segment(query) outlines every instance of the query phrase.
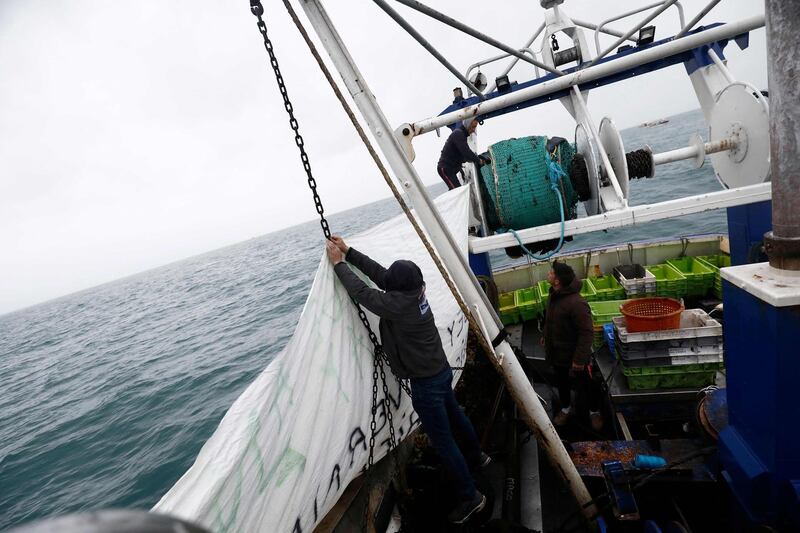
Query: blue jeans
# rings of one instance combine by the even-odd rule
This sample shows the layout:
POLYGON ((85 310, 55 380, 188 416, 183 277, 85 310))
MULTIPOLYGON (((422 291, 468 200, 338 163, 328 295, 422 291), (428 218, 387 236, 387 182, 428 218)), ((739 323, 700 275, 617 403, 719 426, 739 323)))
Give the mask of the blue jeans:
POLYGON ((476 489, 468 464, 475 465, 479 464, 481 451, 474 428, 457 402, 451 385, 453 376, 450 365, 432 377, 411 379, 412 404, 420 419, 423 428, 440 458, 446 471, 455 483, 461 500, 468 500, 474 497, 476 489), (454 433, 459 437, 465 449, 463 453, 455 441, 454 433))

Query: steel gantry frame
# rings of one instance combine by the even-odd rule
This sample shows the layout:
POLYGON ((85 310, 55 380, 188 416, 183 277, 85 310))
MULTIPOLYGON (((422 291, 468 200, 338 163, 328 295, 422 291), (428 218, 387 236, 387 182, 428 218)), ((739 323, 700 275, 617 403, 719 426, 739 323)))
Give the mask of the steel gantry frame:
MULTIPOLYGON (((713 1, 688 24, 683 25, 680 36, 654 47, 604 60, 605 51, 587 66, 570 73, 565 73, 526 54, 525 50, 514 49, 414 0, 397 1, 498 48, 515 59, 507 71, 520 59, 553 74, 539 83, 501 95, 481 94, 472 84, 464 83, 483 101, 442 115, 401 126, 394 132, 322 5, 321 0, 297 0, 311 23, 395 175, 415 207, 416 215, 429 234, 437 252, 447 266, 457 288, 488 339, 497 339, 491 359, 504 379, 524 421, 532 428, 540 445, 588 518, 594 517, 596 511, 586 488, 509 344, 500 337, 502 325, 479 285, 464 255, 443 223, 409 157, 411 138, 470 117, 501 110, 536 98, 574 93, 573 101, 582 102, 579 85, 588 84, 663 58, 719 41, 734 38, 764 25, 764 17, 760 16, 690 34, 691 27, 719 0, 713 1)), ((768 199, 771 187, 767 183, 633 208, 624 208, 566 223, 566 234, 582 233, 768 199)), ((510 235, 470 238, 470 251, 478 252, 517 244, 510 235)), ((558 236, 556 224, 518 232, 524 243, 558 236)), ((454 74, 452 66, 408 24, 400 24, 454 74)), ((594 31, 616 35, 620 43, 630 39, 633 32, 616 32, 601 27, 594 31)), ((677 2, 673 0, 664 0, 654 14, 641 23, 640 27, 677 2)), ((399 23, 402 19, 381 0, 374 1, 399 23)), ((469 81, 465 76, 456 75, 460 82, 469 81)), ((613 180, 615 192, 619 194, 619 185, 613 180)), ((579 26, 592 28, 591 24, 583 22, 579 26)), ((534 41, 540 30, 529 41, 534 41)))

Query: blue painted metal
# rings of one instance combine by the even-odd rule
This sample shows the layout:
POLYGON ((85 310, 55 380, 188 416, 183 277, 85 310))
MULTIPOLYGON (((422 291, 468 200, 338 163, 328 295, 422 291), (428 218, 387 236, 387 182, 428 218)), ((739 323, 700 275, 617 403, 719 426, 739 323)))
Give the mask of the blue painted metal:
MULTIPOLYGON (((592 81, 581 83, 580 87, 586 90, 606 85, 645 74, 678 64, 684 63, 689 73, 704 65, 702 61, 708 61, 706 50, 710 45, 723 58, 723 50, 731 39, 725 39, 700 48, 679 53, 653 61, 649 63, 592 81)), ((566 89, 545 96, 533 98, 498 110, 481 115, 481 119, 485 119, 499 116, 561 98, 569 94, 570 89, 566 89)), ((499 96, 537 85, 556 78, 557 74, 549 74, 538 78, 520 83, 512 82, 510 90, 502 93, 494 91, 485 95, 487 101, 499 96)), ((633 47, 601 59, 597 64, 606 63, 673 40, 673 36, 641 47, 633 47)), ((441 115, 476 104, 481 101, 476 95, 452 104, 442 111, 441 115)), ((700 27, 688 33, 693 34, 723 25, 720 22, 700 27)), ((733 38, 741 46, 748 43, 748 33, 733 38)), ((562 71, 568 74, 580 69, 580 67, 575 67, 562 71)), ((458 124, 451 124, 450 129, 454 128, 458 124)))
MULTIPOLYGON (((708 56, 708 50, 713 49, 721 60, 725 60, 724 49, 729 41, 725 40, 696 48, 691 51, 692 58, 684 63, 688 75, 690 75, 698 69, 709 65, 713 64, 713 60, 708 56)), ((734 37, 734 40, 740 49, 743 50, 749 46, 749 33, 734 37)))
POLYGON ((764 234, 772 229, 772 219, 771 200, 757 203, 727 208, 728 228, 732 266, 767 261, 761 249, 764 234))
POLYGON ((742 512, 750 523, 765 523, 780 527, 800 528, 800 414, 800 399, 798 395, 798 381, 800 377, 800 349, 797 342, 800 329, 800 306, 776 308, 723 279, 725 309, 725 349, 729 426, 720 433, 720 455, 724 470, 723 475, 742 512))
POLYGON ((709 392, 703 405, 704 412, 707 420, 717 434, 724 430, 728 425, 727 389, 723 388, 709 392))
POLYGON ((490 257, 488 253, 482 253, 478 254, 468 253, 469 264, 471 269, 475 275, 480 275, 490 277, 492 276, 490 257))

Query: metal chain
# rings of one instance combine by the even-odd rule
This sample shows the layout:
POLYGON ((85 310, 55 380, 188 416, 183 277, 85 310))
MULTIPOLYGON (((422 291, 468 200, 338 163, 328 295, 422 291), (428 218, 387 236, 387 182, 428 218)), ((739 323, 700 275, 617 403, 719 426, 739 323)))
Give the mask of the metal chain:
POLYGON ((383 364, 379 364, 380 375, 384 397, 383 401, 384 403, 386 416, 390 434, 389 439, 389 444, 390 450, 395 448, 397 444, 396 439, 395 431, 393 423, 393 416, 391 410, 391 404, 386 379, 385 368, 383 364))
POLYGON ((371 468, 374 460, 373 457, 376 432, 377 392, 377 385, 379 373, 378 368, 380 359, 376 351, 374 358, 373 370, 371 415, 370 428, 369 453, 368 458, 367 469, 371 468))
POLYGON ((551 47, 553 51, 558 51, 559 49, 559 44, 557 38, 555 34, 551 34, 551 47))
POLYGON ((480 326, 456 287, 445 267, 390 176, 386 168, 356 117, 349 104, 334 80, 330 72, 293 8, 288 0, 282 0, 285 7, 319 67, 341 105, 392 193, 429 254, 462 312, 468 321, 471 330, 494 366, 500 372, 500 365, 497 359, 491 356, 495 351, 483 333, 480 326))
MULTIPOLYGON (((264 9, 260 0, 250 0, 251 12, 258 18, 257 26, 263 38, 264 42, 280 93, 283 99, 285 109, 289 117, 289 124, 295 135, 295 142, 300 152, 301 161, 307 176, 308 185, 312 193, 315 206, 320 218, 320 224, 326 240, 331 237, 329 225, 324 215, 324 210, 311 169, 310 161, 304 147, 304 141, 299 131, 299 125, 293 111, 293 107, 274 52, 272 43, 268 36, 266 25, 263 19, 264 9)), ((370 325, 367 315, 356 300, 351 298, 358 312, 359 317, 367 331, 374 348, 372 415, 370 426, 371 431, 368 464, 368 468, 372 467, 376 428, 377 394, 377 384, 379 376, 382 381, 382 385, 384 396, 383 400, 390 432, 390 451, 395 448, 396 442, 388 390, 385 377, 384 362, 386 355, 370 325)), ((410 396, 411 392, 407 384, 395 376, 400 387, 410 396)))
POLYGON ((289 116, 289 124, 295 135, 295 142, 299 149, 301 161, 307 176, 308 185, 311 190, 316 209, 320 217, 320 223, 325 237, 329 238, 331 234, 328 223, 324 215, 324 209, 320 198, 318 194, 309 159, 304 147, 304 141, 299 131, 299 124, 294 115, 293 108, 274 52, 272 43, 268 36, 266 25, 262 17, 264 10, 260 0, 251 0, 251 11, 258 19, 257 26, 264 39, 264 44, 269 56, 270 61, 284 104, 285 109, 289 116))

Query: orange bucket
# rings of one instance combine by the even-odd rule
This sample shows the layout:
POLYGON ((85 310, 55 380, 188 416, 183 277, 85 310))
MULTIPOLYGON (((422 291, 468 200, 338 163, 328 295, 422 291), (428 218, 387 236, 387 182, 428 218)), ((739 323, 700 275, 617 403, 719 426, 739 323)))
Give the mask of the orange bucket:
POLYGON ((648 298, 633 299, 621 305, 620 310, 625 317, 627 330, 631 332, 639 332, 663 330, 680 328, 680 318, 685 306, 679 301, 671 298, 656 297, 648 298))

